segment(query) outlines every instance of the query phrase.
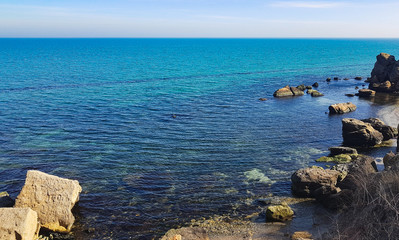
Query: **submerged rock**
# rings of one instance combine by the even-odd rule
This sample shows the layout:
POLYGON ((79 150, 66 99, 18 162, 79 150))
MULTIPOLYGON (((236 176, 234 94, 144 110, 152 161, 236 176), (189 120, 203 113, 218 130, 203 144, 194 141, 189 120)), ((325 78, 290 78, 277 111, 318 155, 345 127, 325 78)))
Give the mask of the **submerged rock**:
POLYGON ((29 207, 38 213, 38 218, 42 227, 59 232, 68 232, 70 231, 75 219, 71 211, 76 202, 79 200, 79 195, 82 189, 78 181, 58 177, 34 170, 28 170, 25 184, 16 200, 15 207, 29 207))
POLYGON ((347 147, 343 147, 339 146, 341 147, 330 147, 329 149, 331 157, 332 156, 338 155, 341 154, 358 154, 357 150, 354 148, 347 147))
POLYGON ((345 94, 345 96, 350 97, 354 97, 356 95, 354 94, 345 94))
POLYGON ((0 208, 0 239, 19 240, 32 240, 37 238, 39 232, 40 226, 38 223, 38 217, 36 212, 29 208, 0 208))
POLYGON ((279 205, 269 206, 266 211, 266 219, 267 221, 276 222, 274 221, 282 222, 287 221, 292 219, 294 214, 293 210, 286 204, 283 204, 279 205))
POLYGON ((360 120, 349 118, 344 118, 342 121, 342 133, 345 146, 373 146, 381 143, 384 138, 382 134, 371 126, 371 124, 364 122, 360 120))
POLYGON ((325 95, 315 90, 311 92, 311 96, 314 97, 320 97, 325 95))
POLYGON ((345 103, 341 103, 335 104, 329 106, 329 110, 330 114, 342 114, 352 112, 356 110, 358 108, 353 103, 349 102, 345 103))
POLYGON ((334 170, 315 168, 304 168, 298 170, 291 176, 292 188, 293 193, 298 196, 303 197, 314 197, 314 191, 319 188, 323 186, 336 186, 337 182, 340 172, 334 170))
POLYGON ((259 98, 259 101, 267 101, 267 98, 259 98))
POLYGON ((377 91, 390 92, 397 91, 399 86, 398 81, 399 83, 399 61, 396 61, 394 56, 386 53, 381 53, 377 57, 376 56, 377 60, 371 73, 371 77, 367 80, 370 82, 370 88, 377 91))

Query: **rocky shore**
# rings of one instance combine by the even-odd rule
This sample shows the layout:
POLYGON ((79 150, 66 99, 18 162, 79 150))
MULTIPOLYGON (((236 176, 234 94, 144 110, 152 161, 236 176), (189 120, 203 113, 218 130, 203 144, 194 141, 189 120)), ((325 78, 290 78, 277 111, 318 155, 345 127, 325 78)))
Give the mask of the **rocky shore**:
MULTIPOLYGON (((383 171, 378 171, 375 158, 362 154, 366 149, 378 147, 382 144, 398 137, 398 131, 396 127, 399 121, 399 110, 394 105, 380 113, 382 120, 377 118, 360 119, 346 118, 342 119, 342 146, 331 146, 329 155, 319 158, 315 162, 326 162, 334 165, 328 167, 312 166, 300 169, 291 175, 292 192, 296 199, 313 199, 332 212, 329 228, 322 234, 315 236, 305 231, 292 231, 284 234, 278 226, 283 226, 299 215, 291 209, 292 204, 285 201, 271 202, 265 207, 263 215, 265 224, 267 223, 269 232, 264 229, 265 235, 260 234, 255 230, 253 221, 248 221, 227 220, 219 217, 218 221, 208 220, 183 228, 171 230, 164 235, 162 240, 172 240, 185 239, 189 240, 222 239, 392 239, 393 234, 399 233, 399 225, 390 222, 396 220, 399 209, 399 202, 395 200, 391 206, 384 197, 395 197, 399 192, 397 185, 399 181, 399 153, 388 152, 383 160, 384 167, 383 171), (369 211, 378 211, 379 208, 383 213, 374 215, 379 219, 364 219, 360 221, 359 216, 369 211), (391 230, 386 230, 387 223, 392 225, 391 230), (215 225, 224 231, 214 231, 215 225), (373 205, 371 210, 364 206, 373 205), (364 225, 357 224, 349 221, 356 221, 364 225), (372 229, 364 229, 365 225, 372 229), (372 199, 377 202, 371 204, 372 199), (368 204, 363 204, 366 199, 368 204)), ((366 98, 373 98, 380 92, 387 93, 395 95, 399 93, 399 63, 392 55, 381 53, 378 57, 370 77, 365 81, 369 83, 369 89, 359 89, 356 96, 366 98)), ((287 86, 277 90, 273 93, 274 98, 299 97, 305 95, 305 90, 313 96, 325 96, 312 88, 320 86, 316 83, 312 86, 298 85, 297 87, 287 86)), ((358 109, 352 102, 332 104, 329 108, 330 114, 344 114, 358 109)), ((327 84, 331 83, 331 78, 327 78, 327 84)), ((360 76, 354 80, 363 80, 360 76)), ((337 81, 341 79, 337 77, 333 78, 337 81)))

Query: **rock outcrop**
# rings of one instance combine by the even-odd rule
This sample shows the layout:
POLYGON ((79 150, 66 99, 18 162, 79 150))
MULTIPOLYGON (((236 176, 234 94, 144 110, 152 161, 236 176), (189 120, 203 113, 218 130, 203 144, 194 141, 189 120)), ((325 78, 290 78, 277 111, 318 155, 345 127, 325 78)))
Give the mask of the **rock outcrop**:
POLYGON ((344 118, 342 121, 342 133, 345 146, 373 146, 381 143, 385 139, 382 133, 373 128, 371 124, 364 122, 360 120, 349 118, 344 118))
POLYGON ((38 216, 36 212, 29 208, 0 208, 0 239, 19 240, 32 240, 37 238, 40 227, 38 223, 38 216))
POLYGON ((288 85, 274 92, 273 96, 276 97, 282 97, 299 96, 304 95, 304 92, 295 87, 291 87, 288 85))
POLYGON ((386 53, 382 53, 377 56, 377 60, 371 73, 371 77, 367 80, 370 82, 369 88, 377 91, 388 92, 393 92, 398 90, 399 84, 398 86, 399 78, 399 61, 396 61, 394 56, 386 53))
POLYGON ((76 202, 79 200, 79 195, 82 189, 78 181, 58 177, 34 170, 27 171, 27 175, 25 184, 16 200, 15 207, 23 208, 27 206, 38 213, 38 219, 42 227, 55 231, 62 232, 69 232, 73 224, 75 219, 71 211, 76 202))
POLYGON ((340 172, 333 170, 318 168, 304 168, 298 170, 291 176, 292 186, 292 190, 295 195, 302 197, 314 197, 314 191, 319 188, 323 186, 336 186, 337 182, 340 172))
POLYGON ((329 106, 329 110, 330 114, 342 114, 352 112, 356 110, 357 108, 353 103, 349 102, 345 103, 341 103, 335 104, 329 106))
POLYGON ((279 221, 277 222, 282 222, 290 220, 293 218, 294 214, 293 210, 286 204, 283 204, 279 205, 269 206, 266 211, 266 220, 272 222, 279 221))

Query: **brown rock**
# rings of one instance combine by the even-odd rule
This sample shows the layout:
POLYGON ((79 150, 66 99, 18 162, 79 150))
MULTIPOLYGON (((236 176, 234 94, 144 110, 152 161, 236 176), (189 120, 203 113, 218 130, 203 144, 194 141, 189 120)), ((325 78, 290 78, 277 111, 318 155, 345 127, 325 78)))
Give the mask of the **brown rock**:
POLYGON ((376 92, 370 89, 360 89, 358 93, 358 96, 361 97, 374 97, 376 93, 376 92))
POLYGON ((342 114, 355 111, 356 110, 356 106, 352 103, 350 102, 346 102, 348 103, 342 103, 334 104, 329 106, 329 110, 330 114, 342 114))
POLYGON ((394 128, 387 125, 381 120, 377 118, 367 118, 369 119, 364 119, 361 121, 371 124, 372 127, 378 131, 381 132, 384 138, 383 141, 389 140, 393 138, 395 138, 396 133, 394 128))
POLYGON ((312 234, 308 233, 310 232, 302 231, 297 231, 299 232, 295 232, 291 237, 291 240, 311 240, 312 238, 312 234))
POLYGON ((374 129, 371 125, 360 120, 349 118, 344 118, 342 121, 342 133, 345 146, 373 146, 381 143, 384 138, 382 134, 378 131, 374 129))
POLYGON ((333 170, 316 168, 304 168, 298 170, 291 176, 292 188, 293 193, 298 196, 303 197, 314 197, 314 191, 319 188, 323 186, 334 186, 337 184, 337 180, 341 173, 337 171, 333 170))
POLYGON ((290 87, 290 89, 294 95, 295 96, 300 96, 304 95, 304 92, 301 90, 295 87, 290 87))
POLYGON ((0 208, 0 239, 17 240, 32 240, 37 238, 40 227, 38 223, 38 217, 36 212, 29 208, 0 208))
POLYGON ((276 222, 282 222, 287 221, 292 219, 294 215, 294 211, 286 204, 283 204, 279 205, 269 206, 266 211, 266 219, 267 221, 276 222))
POLYGON ((353 148, 347 147, 330 147, 329 149, 331 154, 329 155, 333 156, 343 154, 358 154, 357 150, 353 148))
POLYGON ((198 227, 184 227, 182 228, 169 230, 161 239, 162 240, 209 240, 209 237, 205 229, 198 227))
POLYGON ((285 97, 294 96, 294 94, 291 90, 289 86, 288 85, 274 92, 273 96, 276 97, 285 97))
POLYGON ((73 224, 75 219, 71 211, 72 208, 79 199, 79 194, 82 190, 77 180, 71 180, 51 175, 35 170, 28 170, 25 184, 16 200, 15 207, 29 207, 38 213, 38 218, 42 227, 55 231, 62 232, 69 232, 73 224))

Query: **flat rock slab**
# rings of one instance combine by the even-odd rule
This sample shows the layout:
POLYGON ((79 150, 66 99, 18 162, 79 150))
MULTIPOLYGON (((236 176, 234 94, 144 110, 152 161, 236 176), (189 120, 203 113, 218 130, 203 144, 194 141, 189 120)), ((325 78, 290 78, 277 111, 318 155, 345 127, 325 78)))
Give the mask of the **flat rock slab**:
POLYGON ((82 189, 78 181, 58 177, 34 170, 27 171, 27 175, 25 184, 16 200, 15 207, 29 207, 38 213, 38 219, 42 227, 59 232, 69 232, 73 224, 75 219, 71 211, 76 202, 79 200, 79 195, 82 189))
POLYGON ((0 239, 5 240, 32 240, 37 238, 40 227, 38 223, 38 217, 36 212, 29 208, 0 208, 0 239))

